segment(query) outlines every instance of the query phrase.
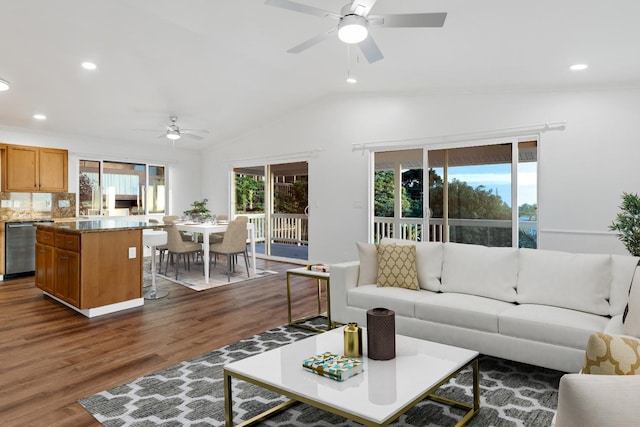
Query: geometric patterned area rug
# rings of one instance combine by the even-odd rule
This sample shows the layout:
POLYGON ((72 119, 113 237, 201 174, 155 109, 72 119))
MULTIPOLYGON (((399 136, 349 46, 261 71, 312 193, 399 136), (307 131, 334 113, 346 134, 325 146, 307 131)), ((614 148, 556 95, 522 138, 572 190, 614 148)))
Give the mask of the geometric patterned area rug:
MULTIPOLYGON (((282 326, 229 345, 176 365, 80 400, 80 404, 95 418, 106 427, 134 426, 157 426, 168 427, 191 426, 224 426, 223 365, 307 337, 314 333, 288 326, 282 326)), ((481 379, 481 410, 468 425, 487 427, 549 426, 557 406, 557 393, 561 372, 482 355, 479 360, 481 379)), ((233 387, 235 424, 245 420, 285 400, 284 397, 242 381, 234 380, 233 387)), ((260 423, 264 426, 332 426, 355 427, 359 424, 301 403, 260 423)), ((426 399, 404 414, 389 426, 453 426, 463 416, 459 410, 426 399)), ((463 401, 472 401, 472 372, 468 368, 440 389, 439 395, 463 401)))
MULTIPOLYGON (((202 262, 191 264, 191 270, 185 270, 181 263, 177 281, 175 278, 175 271, 173 267, 168 269, 167 275, 164 275, 164 267, 161 274, 159 270, 156 275, 157 286, 162 283, 170 282, 181 285, 196 291, 201 291, 227 285, 246 281, 271 275, 278 272, 256 268, 256 275, 250 266, 250 277, 247 276, 244 265, 237 267, 237 271, 233 272, 229 278, 226 274, 226 262, 218 263, 216 267, 211 263, 211 272, 208 284, 204 278, 202 262)), ((145 259, 144 270, 144 283, 145 287, 151 284, 150 262, 145 259)))

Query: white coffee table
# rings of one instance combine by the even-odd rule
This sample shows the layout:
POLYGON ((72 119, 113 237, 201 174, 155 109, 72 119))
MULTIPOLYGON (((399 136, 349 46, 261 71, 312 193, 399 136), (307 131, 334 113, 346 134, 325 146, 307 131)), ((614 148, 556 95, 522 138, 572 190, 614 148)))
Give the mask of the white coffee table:
POLYGON ((468 410, 457 425, 463 426, 478 413, 480 406, 478 352, 398 335, 396 339, 396 358, 388 361, 377 361, 366 358, 366 330, 363 330, 364 372, 343 382, 339 382, 310 373, 302 368, 302 362, 305 358, 328 351, 343 354, 343 328, 341 327, 224 366, 225 410, 226 426, 233 426, 233 411, 232 378, 243 380, 283 395, 292 399, 237 425, 244 426, 253 424, 298 402, 302 402, 369 426, 386 426, 423 399, 427 398, 468 410), (432 395, 435 391, 470 364, 473 370, 473 398, 471 403, 460 402, 432 395))

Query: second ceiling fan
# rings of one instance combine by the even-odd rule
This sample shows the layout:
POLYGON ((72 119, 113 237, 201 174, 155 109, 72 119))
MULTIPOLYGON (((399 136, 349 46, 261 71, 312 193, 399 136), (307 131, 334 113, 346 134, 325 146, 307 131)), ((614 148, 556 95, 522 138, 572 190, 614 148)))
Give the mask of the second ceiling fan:
POLYGON ((177 140, 184 136, 195 139, 199 140, 203 138, 202 136, 198 135, 193 132, 205 133, 209 133, 209 131, 204 129, 189 129, 181 128, 177 123, 177 116, 170 116, 170 124, 166 126, 166 132, 158 136, 160 138, 165 137, 173 141, 177 140))
POLYGON ((442 27, 448 13, 427 13, 371 15, 370 12, 377 0, 354 0, 343 7, 339 14, 322 9, 288 0, 266 0, 266 4, 277 7, 311 15, 330 18, 338 21, 337 25, 322 33, 286 51, 297 54, 319 43, 337 32, 340 40, 350 44, 357 44, 368 62, 372 63, 383 59, 383 55, 368 30, 369 26, 412 28, 429 27, 442 27))

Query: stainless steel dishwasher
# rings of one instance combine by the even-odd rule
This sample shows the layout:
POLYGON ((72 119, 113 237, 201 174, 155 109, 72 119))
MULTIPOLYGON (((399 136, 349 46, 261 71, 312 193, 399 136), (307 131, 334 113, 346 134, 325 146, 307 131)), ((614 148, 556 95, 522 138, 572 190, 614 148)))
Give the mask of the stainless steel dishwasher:
POLYGON ((5 226, 5 271, 4 278, 10 278, 25 275, 33 274, 35 270, 35 253, 36 229, 33 225, 33 222, 8 222, 5 226))

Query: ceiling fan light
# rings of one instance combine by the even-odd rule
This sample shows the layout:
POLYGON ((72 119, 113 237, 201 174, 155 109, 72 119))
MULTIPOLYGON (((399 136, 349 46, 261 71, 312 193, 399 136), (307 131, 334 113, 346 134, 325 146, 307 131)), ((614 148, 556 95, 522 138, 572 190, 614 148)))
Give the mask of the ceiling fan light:
POLYGON ((181 137, 179 133, 173 130, 168 130, 166 136, 168 139, 173 140, 177 140, 181 137))
POLYGON ((347 15, 342 18, 339 25, 338 36, 340 40, 348 44, 354 44, 359 43, 366 39, 368 35, 367 24, 366 18, 358 15, 347 15))
POLYGON ((10 84, 6 81, 2 79, 0 79, 0 91, 5 91, 9 90, 10 86, 10 84))
POLYGON ((579 71, 584 70, 588 68, 588 64, 584 64, 580 63, 582 64, 576 64, 569 66, 570 70, 575 71, 579 71))

